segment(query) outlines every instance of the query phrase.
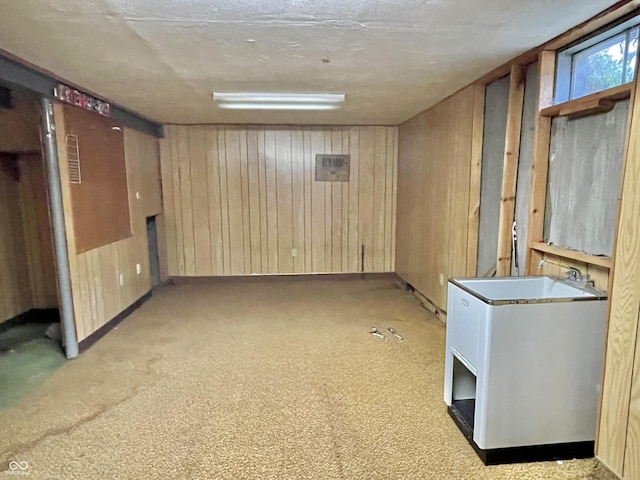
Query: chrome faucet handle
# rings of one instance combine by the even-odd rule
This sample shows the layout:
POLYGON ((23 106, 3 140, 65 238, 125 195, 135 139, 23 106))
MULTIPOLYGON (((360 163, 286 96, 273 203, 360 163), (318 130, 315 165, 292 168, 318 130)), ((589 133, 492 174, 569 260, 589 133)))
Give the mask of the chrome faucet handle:
POLYGON ((580 270, 574 267, 570 267, 565 273, 567 279, 577 281, 581 281, 583 277, 583 276, 580 270))

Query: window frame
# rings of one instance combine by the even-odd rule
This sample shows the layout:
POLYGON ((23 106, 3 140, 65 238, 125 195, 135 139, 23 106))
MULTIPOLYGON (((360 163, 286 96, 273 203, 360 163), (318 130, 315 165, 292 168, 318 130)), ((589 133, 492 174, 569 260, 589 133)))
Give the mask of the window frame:
MULTIPOLYGON (((574 96, 575 78, 575 58, 576 56, 597 46, 605 43, 625 33, 625 47, 623 59, 623 70, 621 76, 621 83, 611 88, 628 83, 626 79, 628 66, 629 43, 631 32, 635 29, 640 29, 640 15, 636 15, 629 19, 590 37, 569 45, 556 53, 556 68, 555 81, 554 104, 561 103, 585 96, 574 96)), ((634 67, 634 76, 637 71, 638 61, 636 54, 636 63, 634 67)), ((592 93, 607 90, 603 89, 592 93)))

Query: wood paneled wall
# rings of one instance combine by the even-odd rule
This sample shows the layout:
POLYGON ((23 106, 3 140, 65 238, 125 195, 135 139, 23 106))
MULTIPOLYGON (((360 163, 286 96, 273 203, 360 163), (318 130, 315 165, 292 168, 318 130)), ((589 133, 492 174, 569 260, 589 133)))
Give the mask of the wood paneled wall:
POLYGON ((330 127, 322 128, 209 126, 169 126, 161 143, 162 181, 165 205, 168 270, 171 276, 221 276, 225 275, 354 272, 389 272, 394 270, 397 127, 330 127), (351 154, 350 182, 315 182, 315 156, 319 153, 351 154), (361 244, 365 247, 364 266, 361 265, 361 244))
POLYGON ((0 322, 9 319, 32 308, 32 302, 30 290, 29 273, 24 238, 24 231, 22 219, 22 206, 20 200, 20 182, 0 159, 0 313, 0 322))
POLYGON ((0 172, 0 322, 8 319, 34 308, 54 308, 58 306, 58 302, 53 251, 44 168, 40 155, 20 155, 17 159, 1 161, 0 172))
POLYGON ((39 152, 41 149, 39 130, 40 119, 37 99, 20 91, 14 91, 14 108, 10 109, 0 109, 0 152, 11 152, 15 153, 34 152, 39 152))
POLYGON ((53 243, 47 194, 47 187, 43 160, 40 154, 32 154, 30 155, 21 155, 19 160, 21 172, 20 189, 20 200, 22 207, 23 226, 26 256, 29 274, 32 308, 49 308, 58 306, 58 298, 53 243))
POLYGON ((484 101, 484 88, 471 86, 400 126, 399 133, 397 230, 396 272, 440 309, 446 309, 446 282, 448 278, 458 276, 474 276, 476 264, 480 183, 480 164, 482 152, 482 125, 484 101), (444 281, 440 284, 440 273, 444 281))
POLYGON ((149 136, 137 131, 129 129, 125 135, 125 153, 131 159, 137 159, 135 163, 129 167, 135 171, 134 185, 136 189, 134 194, 141 204, 141 209, 145 217, 158 215, 162 214, 163 205, 161 187, 161 179, 159 155, 159 142, 149 136))
POLYGON ((124 128, 125 153, 132 237, 77 254, 74 241, 68 166, 64 144, 65 132, 63 107, 55 104, 54 112, 57 129, 58 149, 69 254, 74 312, 78 341, 82 340, 127 308, 151 289, 146 224, 146 216, 157 214, 161 201, 157 186, 158 178, 148 174, 158 170, 157 139, 124 128), (141 264, 141 274, 136 274, 136 264, 141 264), (124 277, 120 286, 120 275, 124 277))

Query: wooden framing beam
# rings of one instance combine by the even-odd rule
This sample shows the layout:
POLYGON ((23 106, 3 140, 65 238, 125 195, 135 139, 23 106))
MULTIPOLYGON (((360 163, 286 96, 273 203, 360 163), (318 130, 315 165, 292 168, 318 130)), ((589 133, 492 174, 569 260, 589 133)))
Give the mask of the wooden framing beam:
POLYGON ((555 76, 555 51, 542 51, 539 56, 538 64, 539 92, 536 111, 535 130, 529 211, 528 234, 526 254, 526 275, 536 274, 536 266, 542 258, 542 252, 529 248, 533 243, 541 240, 544 230, 544 216, 547 188, 549 156, 551 125, 551 118, 540 114, 541 109, 550 106, 553 102, 553 96, 555 76))
POLYGON ((637 403, 640 396, 640 361, 638 317, 640 306, 640 224, 640 136, 640 109, 635 101, 638 97, 639 82, 636 75, 631 104, 631 117, 627 139, 619 217, 613 260, 615 276, 610 275, 610 309, 608 321, 604 372, 596 448, 597 458, 620 477, 631 478, 640 478, 640 443, 637 438, 640 428, 640 408, 637 403))
POLYGON ((511 272, 512 250, 512 227, 515 215, 515 204, 522 120, 526 74, 526 66, 515 64, 511 67, 508 103, 508 112, 506 130, 501 197, 499 217, 498 244, 496 270, 496 276, 509 276, 511 272))
POLYGON ((632 83, 630 82, 588 95, 557 104, 552 105, 541 110, 540 114, 544 116, 554 117, 555 116, 567 116, 571 118, 578 118, 589 114, 605 112, 610 110, 615 106, 615 101, 630 98, 632 89, 632 83))
POLYGON ((467 263, 466 276, 470 277, 474 277, 478 274, 477 269, 477 258, 478 252, 479 230, 480 195, 481 187, 481 171, 483 142, 484 120, 485 86, 474 86, 474 101, 473 108, 471 158, 470 183, 468 232, 467 241, 467 263))
POLYGON ((534 242, 528 246, 538 251, 562 258, 571 260, 589 265, 593 265, 608 269, 611 267, 611 257, 592 255, 576 250, 572 250, 544 243, 538 243, 534 242))

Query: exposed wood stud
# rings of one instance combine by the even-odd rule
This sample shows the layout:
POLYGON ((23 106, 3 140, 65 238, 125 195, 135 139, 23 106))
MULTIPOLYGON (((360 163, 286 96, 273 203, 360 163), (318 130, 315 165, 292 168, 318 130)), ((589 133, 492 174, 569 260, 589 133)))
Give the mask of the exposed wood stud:
POLYGON ((637 103, 639 83, 636 75, 631 99, 630 118, 626 141, 618 225, 614 248, 612 278, 610 282, 610 299, 602 393, 601 399, 596 452, 597 457, 615 473, 624 478, 640 478, 640 439, 640 351, 637 347, 639 342, 638 313, 640 306, 640 219, 640 138, 638 127, 640 120, 640 109, 637 103))
MULTIPOLYGON (((529 246, 535 242, 539 242, 543 235, 544 225, 544 213, 546 198, 550 141, 551 127, 551 118, 540 115, 540 109, 552 104, 555 75, 555 53, 551 51, 544 51, 540 53, 538 64, 539 94, 537 101, 534 140, 533 165, 532 164, 530 209, 527 245, 529 246)), ((527 247, 526 254, 526 274, 537 274, 536 266, 542 258, 542 253, 527 247)))
POLYGON ((580 251, 566 249, 544 243, 535 242, 530 245, 530 248, 538 252, 548 253, 562 258, 575 260, 586 264, 595 265, 605 268, 609 268, 612 264, 611 257, 591 255, 580 251))
POLYGON ((520 141, 526 72, 526 66, 514 64, 511 69, 509 91, 505 145, 501 197, 499 219, 498 246, 496 272, 497 276, 507 276, 511 275, 512 243, 512 229, 515 213, 515 198, 519 157, 520 141))

